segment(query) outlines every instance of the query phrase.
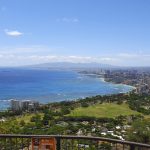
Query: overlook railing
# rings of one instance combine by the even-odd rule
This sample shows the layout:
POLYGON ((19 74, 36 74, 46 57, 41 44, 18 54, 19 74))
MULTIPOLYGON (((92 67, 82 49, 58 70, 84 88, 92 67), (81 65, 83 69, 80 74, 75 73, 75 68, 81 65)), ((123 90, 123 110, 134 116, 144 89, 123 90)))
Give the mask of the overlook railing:
POLYGON ((113 139, 100 137, 96 137, 76 136, 71 136, 51 135, 12 135, 0 134, 0 150, 150 150, 150 145, 146 144, 138 143, 134 142, 124 141, 113 139))

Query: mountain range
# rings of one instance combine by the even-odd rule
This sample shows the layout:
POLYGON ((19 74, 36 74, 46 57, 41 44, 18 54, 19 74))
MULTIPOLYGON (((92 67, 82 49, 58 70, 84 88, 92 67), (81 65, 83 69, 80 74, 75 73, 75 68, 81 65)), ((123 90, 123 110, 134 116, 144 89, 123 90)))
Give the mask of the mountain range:
POLYGON ((26 66, 25 67, 37 69, 82 69, 86 68, 84 69, 93 68, 115 68, 115 66, 110 65, 106 64, 96 63, 79 63, 63 62, 51 62, 53 63, 48 63, 38 64, 34 65, 26 66))

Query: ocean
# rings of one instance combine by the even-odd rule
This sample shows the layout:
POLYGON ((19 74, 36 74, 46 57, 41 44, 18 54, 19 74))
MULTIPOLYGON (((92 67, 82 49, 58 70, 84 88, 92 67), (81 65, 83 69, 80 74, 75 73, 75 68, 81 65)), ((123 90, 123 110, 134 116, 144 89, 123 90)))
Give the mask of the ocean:
POLYGON ((51 70, 46 70, 24 69, 17 69, 4 68, 0 69, 0 110, 3 110, 9 107, 10 107, 10 100, 12 99, 23 100, 33 100, 38 101, 41 103, 46 103, 58 101, 69 100, 73 100, 90 96, 111 94, 124 93, 125 93, 133 89, 131 88, 133 87, 129 86, 120 84, 119 85, 105 82, 102 79, 81 74, 78 73, 73 71, 51 70))

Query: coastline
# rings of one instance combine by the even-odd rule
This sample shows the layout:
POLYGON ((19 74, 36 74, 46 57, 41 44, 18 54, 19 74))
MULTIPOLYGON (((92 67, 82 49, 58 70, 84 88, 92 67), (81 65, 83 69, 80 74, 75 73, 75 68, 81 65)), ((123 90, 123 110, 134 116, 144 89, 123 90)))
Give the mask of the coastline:
POLYGON ((133 88, 133 90, 136 90, 138 88, 132 85, 121 83, 117 83, 109 81, 106 81, 104 77, 99 79, 101 79, 101 81, 114 84, 119 85, 127 86, 133 88))
MULTIPOLYGON (((124 84, 124 83, 116 83, 112 81, 106 81, 106 78, 102 77, 103 76, 95 73, 90 73, 88 74, 88 73, 82 73, 82 72, 78 72, 79 74, 83 74, 90 77, 94 77, 100 79, 102 82, 111 83, 111 84, 115 84, 115 85, 127 86, 127 87, 130 87, 131 89, 130 91, 126 92, 125 93, 132 92, 138 88, 132 85, 129 85, 129 84, 124 84)), ((124 93, 124 92, 123 93, 124 93)))

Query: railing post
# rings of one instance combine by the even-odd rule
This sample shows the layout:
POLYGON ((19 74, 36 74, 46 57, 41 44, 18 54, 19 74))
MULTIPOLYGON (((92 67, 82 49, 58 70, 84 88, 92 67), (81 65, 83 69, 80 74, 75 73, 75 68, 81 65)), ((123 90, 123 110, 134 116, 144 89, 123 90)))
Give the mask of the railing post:
POLYGON ((60 150, 61 148, 60 141, 60 137, 57 137, 56 140, 56 150, 60 150))
POLYGON ((135 145, 130 145, 130 150, 135 150, 135 145))

